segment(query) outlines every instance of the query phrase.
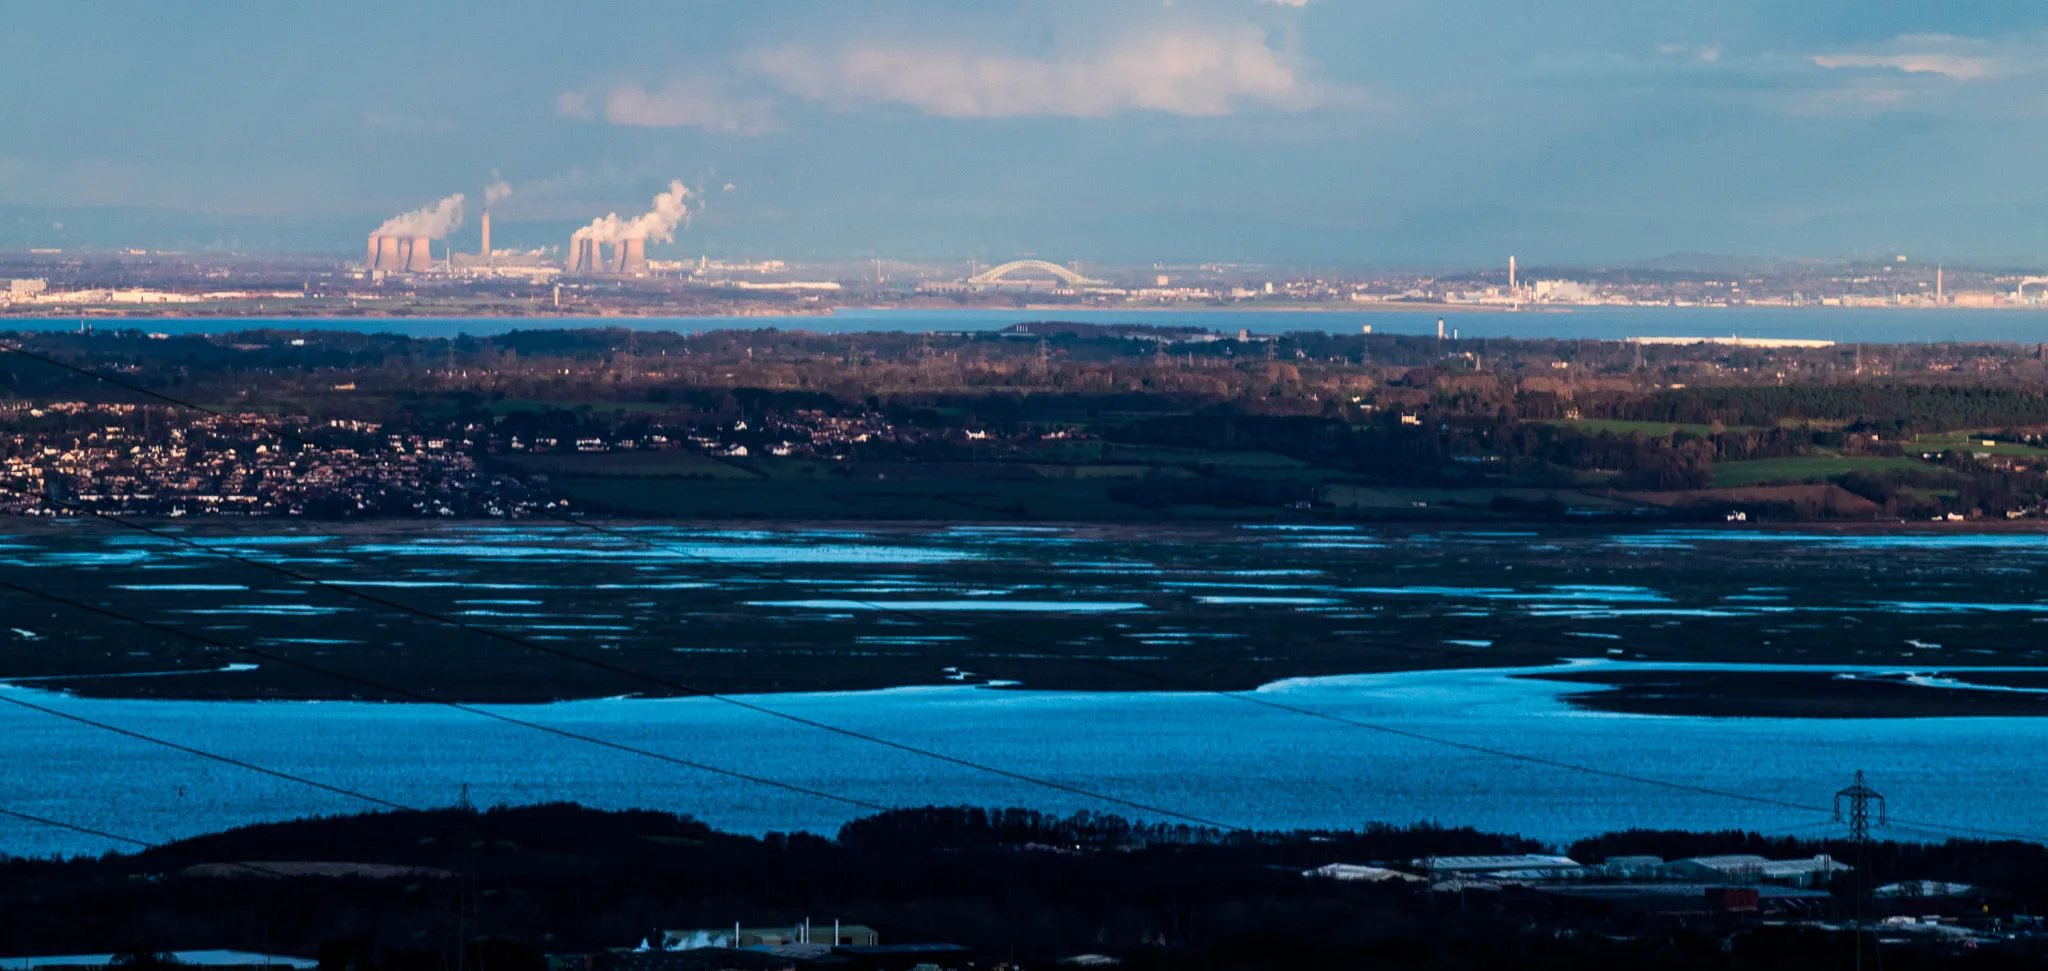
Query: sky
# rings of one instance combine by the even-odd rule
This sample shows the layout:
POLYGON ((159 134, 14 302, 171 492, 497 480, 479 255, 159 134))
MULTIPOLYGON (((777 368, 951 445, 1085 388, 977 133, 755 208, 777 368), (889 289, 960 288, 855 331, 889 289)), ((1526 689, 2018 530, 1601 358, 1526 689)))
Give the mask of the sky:
POLYGON ((1162 0, 845 0, 273 2, 14 4, 0 36, 0 246, 185 246, 350 254, 385 220, 464 194, 454 242, 470 249, 488 188, 498 246, 564 245, 571 230, 612 213, 633 220, 680 179, 688 216, 651 255, 999 260, 1020 256, 1131 263, 1209 261, 1368 265, 1617 263, 1672 254, 1832 257, 1899 253, 1948 260, 2048 258, 2048 7, 2037 0, 1162 0))

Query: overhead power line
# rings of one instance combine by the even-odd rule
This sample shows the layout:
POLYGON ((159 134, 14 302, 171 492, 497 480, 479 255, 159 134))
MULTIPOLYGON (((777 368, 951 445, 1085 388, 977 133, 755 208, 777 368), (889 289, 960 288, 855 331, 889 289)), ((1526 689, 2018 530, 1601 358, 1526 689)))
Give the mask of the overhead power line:
MULTIPOLYGON (((1063 651, 1054 645, 1031 643, 986 628, 879 602, 849 599, 851 603, 888 615, 962 632, 991 642, 1021 648, 1195 692, 1217 695, 1257 706, 1394 737, 1525 764, 1674 791, 1805 812, 1829 813, 1831 807, 1620 771, 1418 732, 1277 701, 1246 692, 1222 689, 1093 656, 1063 651)), ((169 534, 158 533, 168 539, 259 568, 281 573, 385 606, 697 696, 715 699, 814 727, 961 764, 972 763, 769 709, 571 652, 552 648, 338 585, 301 577, 290 571, 169 534)), ((553 511, 541 510, 548 518, 705 564, 730 574, 791 586, 789 579, 553 511)), ((0 343, 1 349, 175 405, 220 417, 230 417, 226 412, 169 395, 120 378, 111 377, 8 343, 0 343)), ((127 527, 151 531, 146 527, 71 502, 59 504, 127 527)), ((1072 792, 1067 786, 978 765, 987 771, 1072 792)), ((284 429, 273 429, 280 437, 313 448, 327 447, 284 429)), ((1984 830, 1985 834, 2027 839, 2034 837, 1984 830)), ((52 497, 22 490, 8 490, 56 502, 52 497)), ((1130 801, 1109 799, 1131 807, 1130 801)))
MULTIPOLYGON (((209 546, 184 537, 39 493, 0 484, 0 490, 39 498, 109 522, 329 590, 432 621, 628 677, 649 681, 684 694, 711 700, 822 731, 1013 780, 1136 809, 1226 829, 1237 827, 1169 809, 1014 771, 848 729, 633 670, 450 617, 209 546)), ((217 645, 233 650, 249 650, 228 645, 217 645)), ((702 764, 692 763, 693 767, 710 769, 702 764)))

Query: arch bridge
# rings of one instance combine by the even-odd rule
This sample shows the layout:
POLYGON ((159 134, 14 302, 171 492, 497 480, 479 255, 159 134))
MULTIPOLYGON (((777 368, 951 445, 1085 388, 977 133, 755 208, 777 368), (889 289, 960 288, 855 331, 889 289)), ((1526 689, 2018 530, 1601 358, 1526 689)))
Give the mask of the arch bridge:
POLYGON ((988 284, 1004 282, 1011 274, 1023 271, 1039 271, 1051 274, 1060 281, 1070 285, 1102 285, 1105 281, 1089 278, 1067 267, 1044 260, 1030 259, 1009 262, 991 268, 969 278, 967 282, 975 284, 988 284))

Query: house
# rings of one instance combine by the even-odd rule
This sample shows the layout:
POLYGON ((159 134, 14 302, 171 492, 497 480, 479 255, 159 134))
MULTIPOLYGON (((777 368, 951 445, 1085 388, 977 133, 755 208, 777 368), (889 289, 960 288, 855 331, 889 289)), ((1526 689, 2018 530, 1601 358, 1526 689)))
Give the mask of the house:
POLYGON ((1670 879, 1722 882, 1741 884, 1767 883, 1798 887, 1824 886, 1834 874, 1850 872, 1853 868, 1834 860, 1824 853, 1808 859, 1773 861, 1757 855, 1737 854, 1691 858, 1669 862, 1657 868, 1660 874, 1670 879))
POLYGON ((662 932, 661 949, 670 951, 712 947, 744 948, 798 944, 817 944, 829 947, 880 945, 878 932, 868 925, 846 924, 835 921, 829 926, 809 923, 764 927, 742 927, 737 924, 728 928, 666 930, 662 932))
POLYGON ((1567 857, 1539 855, 1518 854, 1513 855, 1459 856, 1430 857, 1412 861, 1413 866, 1425 872, 1433 879, 1460 877, 1518 880, 1557 880, 1578 879, 1586 875, 1586 867, 1567 857))
POLYGON ((1401 871, 1376 866, 1333 863, 1303 872, 1304 877, 1331 879, 1341 882, 1361 882, 1366 883, 1394 882, 1427 883, 1426 878, 1401 871))

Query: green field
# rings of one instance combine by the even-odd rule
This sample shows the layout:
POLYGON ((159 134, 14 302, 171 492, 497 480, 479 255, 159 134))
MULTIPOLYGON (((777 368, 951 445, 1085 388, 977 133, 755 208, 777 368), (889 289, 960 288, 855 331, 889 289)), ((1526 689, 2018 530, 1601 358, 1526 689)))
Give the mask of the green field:
POLYGON ((740 479, 759 480, 761 474, 723 460, 696 452, 695 451, 621 452, 585 454, 549 454, 500 457, 497 461, 523 473, 537 473, 552 476, 647 478, 740 479))
POLYGON ((1633 507, 1633 503, 1567 489, 1550 489, 1517 487, 1497 488, 1447 488, 1353 485, 1335 484, 1323 487, 1319 494, 1321 499, 1343 509, 1394 511, 1405 509, 1452 507, 1476 510, 1489 509, 1494 499, 1504 498, 1530 504, 1555 502, 1568 508, 1613 510, 1633 507))
POLYGON ((600 503, 623 512, 685 518, 804 519, 859 519, 929 521, 1155 521, 1256 520, 1280 518, 1282 511, 1271 507, 1222 508, 1177 504, 1166 510, 1149 510, 1112 499, 1108 493, 1118 480, 1105 478, 1041 480, 884 479, 822 479, 778 478, 765 480, 563 477, 550 481, 555 490, 585 502, 600 503))
POLYGON ((1096 441, 1055 442, 1028 451, 1029 460, 1037 463, 1130 465, 1135 464, 1193 467, 1204 466, 1233 470, 1251 468, 1304 468, 1307 463, 1273 452, 1250 450, 1214 451, 1166 446, 1121 444, 1096 441))
POLYGON ((1990 445, 1982 444, 1988 439, 1980 434, 1958 433, 1916 436, 1907 447, 1911 450, 1930 451, 1956 450, 1984 454, 2018 456, 2048 456, 2048 449, 2023 443, 1998 441, 1990 445))
POLYGON ((664 413, 677 410, 680 406, 674 404, 641 401, 627 402, 552 401, 532 399, 508 398, 490 404, 492 414, 502 417, 518 411, 541 412, 556 410, 609 414, 617 412, 638 413, 664 413))
POLYGON ((1638 433, 1651 437, 1667 437, 1680 432, 1704 437, 1712 433, 1711 425, 1698 424, 1599 419, 1559 419, 1540 421, 1535 423, 1569 428, 1593 434, 1611 434, 1621 436, 1638 433))
POLYGON ((1891 470, 1931 470, 1939 468, 1919 459, 1898 457, 1800 456, 1794 457, 1715 463, 1713 470, 1713 486, 1718 487, 1737 487, 1779 482, 1831 481, 1854 471, 1880 472, 1891 470))

